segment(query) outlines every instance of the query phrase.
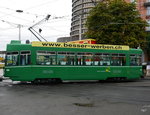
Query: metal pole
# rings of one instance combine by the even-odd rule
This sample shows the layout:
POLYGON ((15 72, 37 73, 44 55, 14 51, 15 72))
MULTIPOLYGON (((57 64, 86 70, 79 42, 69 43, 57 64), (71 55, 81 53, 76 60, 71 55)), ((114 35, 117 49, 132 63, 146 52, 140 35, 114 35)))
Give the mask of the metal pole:
POLYGON ((21 42, 21 25, 20 24, 18 25, 19 31, 19 39, 21 42))
POLYGON ((82 15, 80 15, 79 18, 79 40, 83 39, 82 38, 82 15))

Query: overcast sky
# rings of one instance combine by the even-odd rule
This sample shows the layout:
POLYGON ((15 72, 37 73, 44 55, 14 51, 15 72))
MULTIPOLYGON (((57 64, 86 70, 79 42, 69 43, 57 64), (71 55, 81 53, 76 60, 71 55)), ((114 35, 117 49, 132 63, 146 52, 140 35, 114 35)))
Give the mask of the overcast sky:
POLYGON ((23 44, 27 39, 31 41, 37 41, 37 40, 31 33, 28 29, 30 27, 36 23, 43 19, 49 14, 51 15, 50 19, 48 21, 41 23, 33 28, 37 31, 40 27, 42 30, 41 34, 47 41, 51 41, 55 42, 58 37, 66 37, 70 35, 71 17, 71 10, 72 0, 0 0, 1 4, 0 5, 0 50, 5 50, 6 48, 6 44, 10 42, 12 40, 18 40, 19 38, 19 33, 18 24, 22 25, 21 28, 21 40, 23 44), (21 10, 24 12, 20 13, 16 12, 16 10, 21 10))

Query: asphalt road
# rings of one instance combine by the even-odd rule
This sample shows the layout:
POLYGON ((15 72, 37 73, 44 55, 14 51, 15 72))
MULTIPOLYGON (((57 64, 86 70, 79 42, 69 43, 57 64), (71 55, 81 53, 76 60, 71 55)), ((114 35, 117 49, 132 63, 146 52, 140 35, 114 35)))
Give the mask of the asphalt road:
POLYGON ((150 78, 147 79, 129 82, 125 82, 119 83, 108 82, 100 83, 95 81, 87 82, 65 82, 61 84, 53 85, 55 84, 47 85, 33 85, 29 83, 25 84, 22 84, 8 80, 4 80, 3 82, 0 82, 0 115, 150 115, 150 78))

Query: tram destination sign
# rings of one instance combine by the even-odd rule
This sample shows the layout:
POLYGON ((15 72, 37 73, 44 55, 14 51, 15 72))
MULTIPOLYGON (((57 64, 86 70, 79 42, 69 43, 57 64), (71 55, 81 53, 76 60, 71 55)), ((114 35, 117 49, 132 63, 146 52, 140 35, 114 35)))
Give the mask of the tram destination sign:
POLYGON ((41 42, 33 41, 32 43, 32 47, 50 47, 65 48, 75 48, 90 49, 98 49, 113 50, 129 50, 129 46, 121 45, 111 45, 97 44, 72 44, 74 43, 70 44, 72 43, 67 43, 53 42, 41 42))

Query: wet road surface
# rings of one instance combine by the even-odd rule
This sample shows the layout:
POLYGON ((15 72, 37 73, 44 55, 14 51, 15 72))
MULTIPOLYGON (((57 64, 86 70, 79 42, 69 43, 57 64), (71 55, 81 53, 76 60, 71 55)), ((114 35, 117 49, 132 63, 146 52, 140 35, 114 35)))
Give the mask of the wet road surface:
POLYGON ((33 85, 29 83, 25 84, 22 84, 8 80, 4 80, 3 82, 0 82, 0 115, 150 115, 150 79, 144 79, 146 80, 141 80, 130 82, 114 83, 110 82, 106 82, 100 83, 95 81, 87 82, 65 82, 61 84, 41 85, 33 85))

